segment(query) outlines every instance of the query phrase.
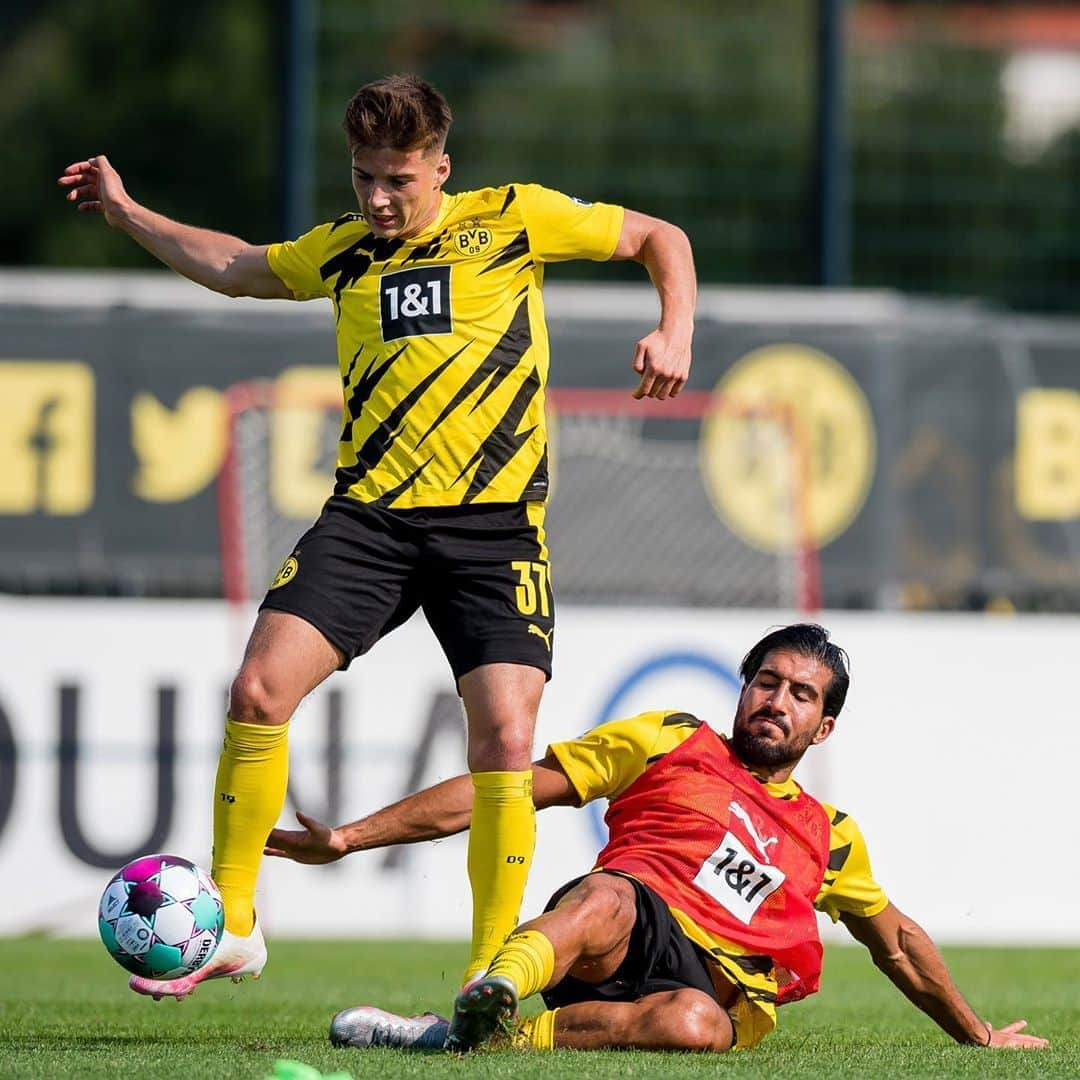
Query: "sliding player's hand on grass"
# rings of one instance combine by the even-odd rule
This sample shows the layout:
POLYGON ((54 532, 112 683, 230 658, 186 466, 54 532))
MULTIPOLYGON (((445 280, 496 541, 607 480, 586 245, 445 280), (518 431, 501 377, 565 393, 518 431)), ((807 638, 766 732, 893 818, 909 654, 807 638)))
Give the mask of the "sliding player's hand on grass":
POLYGON ((343 839, 337 830, 297 811, 296 817, 303 830, 285 830, 276 828, 271 832, 264 850, 266 855, 290 859, 303 864, 316 865, 331 863, 343 857, 348 851, 343 839))
POLYGON ((1049 1047, 1049 1040, 1036 1036, 1023 1033, 1022 1029, 1027 1026, 1027 1020, 1020 1020, 1009 1024, 1000 1029, 995 1029, 988 1025, 989 1041, 987 1046, 993 1048, 1032 1049, 1040 1049, 1049 1047))
POLYGON ((112 226, 119 225, 125 207, 130 201, 119 175, 103 154, 69 165, 58 180, 59 185, 67 189, 66 200, 77 203, 77 210, 102 213, 107 223, 112 226))

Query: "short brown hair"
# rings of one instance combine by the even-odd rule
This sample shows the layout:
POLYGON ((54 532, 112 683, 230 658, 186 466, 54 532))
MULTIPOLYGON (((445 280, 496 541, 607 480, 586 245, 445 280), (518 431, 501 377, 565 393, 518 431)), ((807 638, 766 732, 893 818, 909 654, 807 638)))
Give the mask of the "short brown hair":
POLYGON ((393 149, 402 151, 442 149, 452 120, 451 108, 440 92, 427 82, 413 75, 392 75, 363 86, 348 103, 343 123, 350 149, 393 149))

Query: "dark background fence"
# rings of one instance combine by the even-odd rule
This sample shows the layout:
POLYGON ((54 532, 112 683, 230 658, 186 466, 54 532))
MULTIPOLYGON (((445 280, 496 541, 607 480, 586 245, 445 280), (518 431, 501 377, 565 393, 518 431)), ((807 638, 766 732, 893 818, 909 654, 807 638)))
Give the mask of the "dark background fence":
MULTIPOLYGON (((66 211, 51 181, 65 162, 87 153, 108 151, 137 196, 165 212, 265 242, 349 208, 351 197, 340 119, 344 103, 359 84, 393 70, 418 71, 444 89, 457 114, 450 145, 457 187, 530 179, 591 198, 617 201, 674 220, 692 235, 703 282, 758 284, 850 284, 935 294, 980 296, 1020 310, 1076 311, 1080 250, 1080 4, 768 0, 694 0, 670 6, 634 0, 357 4, 347 0, 191 0, 179 20, 171 9, 134 0, 42 0, 5 5, 0 18, 0 139, 11 148, 0 215, 0 256, 8 265, 147 266, 149 260, 134 245, 66 211)), ((555 275, 632 274, 633 269, 574 266, 555 275)))
MULTIPOLYGON (((658 408, 635 427, 603 428, 606 404, 572 437, 555 426, 555 489, 548 522, 559 593, 564 600, 782 606, 793 538, 819 551, 825 605, 829 607, 1080 610, 1080 322, 1058 318, 1005 316, 971 303, 912 301, 896 293, 713 290, 702 292, 689 397, 707 401, 696 418, 658 408), (795 467, 808 508, 798 536, 791 534, 759 444, 760 427, 712 428, 707 400, 713 392, 795 411, 803 457, 795 467), (660 478, 650 470, 679 443, 686 465, 660 478), (622 469, 617 475, 589 454, 597 447, 622 469), (593 468, 599 481, 583 489, 593 468)), ((167 275, 25 275, 15 284, 0 274, 9 299, 0 308, 0 444, 6 468, 0 476, 0 590, 219 596, 218 477, 224 451, 223 390, 239 381, 283 376, 339 394, 331 315, 325 304, 226 300, 167 275)), ((548 298, 554 389, 611 391, 622 414, 630 403, 632 343, 650 326, 651 289, 642 284, 620 288, 551 286, 548 298)), ((300 443, 291 472, 298 491, 329 486, 332 465, 300 443)), ((316 516, 321 494, 294 514, 295 536, 316 516)), ((332 436, 341 416, 332 405, 332 436)))

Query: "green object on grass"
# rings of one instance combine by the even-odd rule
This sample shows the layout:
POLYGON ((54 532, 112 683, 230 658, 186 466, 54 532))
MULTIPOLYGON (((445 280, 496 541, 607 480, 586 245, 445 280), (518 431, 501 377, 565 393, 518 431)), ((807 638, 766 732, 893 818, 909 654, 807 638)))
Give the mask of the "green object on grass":
POLYGON ((265 1080, 353 1080, 350 1072, 335 1072, 331 1074, 324 1074, 318 1069, 301 1062, 289 1059, 279 1059, 274 1064, 272 1073, 265 1080))

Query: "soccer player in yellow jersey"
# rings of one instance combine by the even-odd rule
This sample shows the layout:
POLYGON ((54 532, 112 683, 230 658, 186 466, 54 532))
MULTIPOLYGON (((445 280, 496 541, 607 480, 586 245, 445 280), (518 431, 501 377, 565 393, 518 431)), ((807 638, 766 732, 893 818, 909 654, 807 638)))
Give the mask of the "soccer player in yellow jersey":
MULTIPOLYGON (((366 1005, 343 1010, 332 1021, 331 1038, 337 1045, 471 1048, 502 1029, 519 1046, 726 1051, 753 1047, 775 1026, 776 1006, 816 991, 822 952, 813 909, 841 921, 898 988, 957 1042, 989 1047, 1042 1048, 1047 1040, 1023 1033, 1024 1020, 995 1028, 976 1014, 958 991, 935 944, 917 924, 893 905, 873 878, 865 842, 853 818, 812 798, 790 775, 804 753, 830 736, 847 694, 847 657, 818 625, 796 624, 770 632, 749 651, 739 668, 743 683, 729 740, 687 713, 653 712, 601 725, 576 740, 554 744, 533 768, 536 806, 577 805, 607 797, 610 838, 591 872, 557 891, 543 916, 521 925, 495 957, 486 977, 458 998, 453 1026, 433 1014, 405 1018, 366 1005), (513 1024, 518 998, 540 991, 548 1010, 513 1024)), ((307 863, 326 863, 354 851, 445 836, 469 827, 471 792, 467 777, 454 778, 337 830, 300 815, 303 831, 274 830, 267 852, 307 863)))
POLYGON ((97 211, 167 265, 192 280, 226 295, 305 300, 325 296, 333 303, 344 405, 334 494, 269 588, 234 683, 215 789, 213 874, 225 900, 226 936, 210 964, 183 980, 130 980, 138 992, 180 998, 205 978, 259 974, 267 956, 253 906, 264 840, 279 815, 286 792, 288 723, 297 704, 312 689, 422 607, 449 661, 468 719, 468 762, 476 795, 467 865, 474 897, 473 944, 464 982, 480 975, 515 924, 536 838, 530 763, 536 711, 551 668, 554 616, 543 524, 548 475, 544 404, 548 351, 541 291, 545 263, 574 259, 635 259, 645 266, 660 298, 660 324, 635 345, 636 397, 668 398, 680 392, 689 372, 696 288, 691 250, 685 234, 673 225, 618 206, 586 203, 530 183, 448 194, 450 107, 435 88, 412 76, 395 76, 364 86, 347 105, 345 124, 358 209, 293 241, 265 246, 169 220, 134 201, 105 155, 71 164, 58 181, 80 210, 97 211))

